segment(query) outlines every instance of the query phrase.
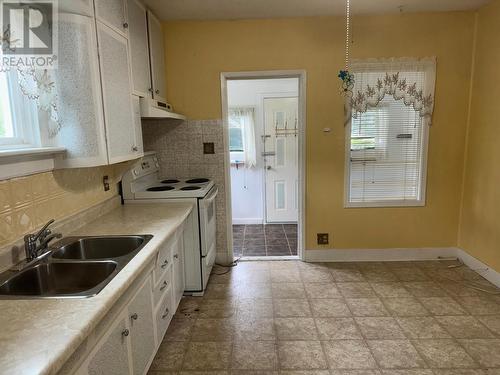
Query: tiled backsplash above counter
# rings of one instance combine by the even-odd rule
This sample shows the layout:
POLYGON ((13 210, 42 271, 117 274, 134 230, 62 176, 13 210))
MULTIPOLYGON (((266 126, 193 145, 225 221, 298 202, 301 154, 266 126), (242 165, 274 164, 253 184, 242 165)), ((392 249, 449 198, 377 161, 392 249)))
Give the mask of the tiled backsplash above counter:
POLYGON ((224 161, 225 150, 222 120, 191 120, 179 122, 160 120, 143 120, 142 128, 145 150, 157 152, 161 168, 160 173, 162 177, 183 178, 204 177, 213 179, 219 190, 219 194, 216 201, 217 211, 217 262, 228 262, 227 234, 224 161), (214 154, 204 154, 204 143, 214 143, 214 154))

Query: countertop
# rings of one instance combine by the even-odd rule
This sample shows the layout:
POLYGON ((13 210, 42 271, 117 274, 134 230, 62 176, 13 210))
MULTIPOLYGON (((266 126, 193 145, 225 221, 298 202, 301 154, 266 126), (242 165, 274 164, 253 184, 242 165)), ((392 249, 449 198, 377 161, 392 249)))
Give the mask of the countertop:
POLYGON ((84 341, 151 260, 159 246, 186 220, 193 207, 190 203, 156 204, 133 204, 121 206, 96 220, 71 233, 64 233, 64 236, 81 235, 150 234, 155 236, 98 295, 87 299, 4 300, 0 300, 0 374, 30 374, 55 374, 61 368, 74 352, 84 341))

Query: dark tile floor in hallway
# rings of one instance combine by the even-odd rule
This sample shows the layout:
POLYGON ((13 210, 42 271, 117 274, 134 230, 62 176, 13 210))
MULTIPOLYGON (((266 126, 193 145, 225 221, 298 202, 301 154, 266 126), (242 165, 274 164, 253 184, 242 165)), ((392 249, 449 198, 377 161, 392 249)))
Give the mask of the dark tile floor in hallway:
POLYGON ((269 224, 265 225, 233 225, 234 257, 246 256, 288 256, 297 255, 297 224, 269 224))
POLYGON ((243 261, 224 275, 219 267, 212 273, 205 297, 184 297, 152 364, 151 375, 500 375, 500 296, 469 288, 470 283, 497 293, 498 289, 470 269, 453 261, 369 263, 304 263, 297 261, 243 261))

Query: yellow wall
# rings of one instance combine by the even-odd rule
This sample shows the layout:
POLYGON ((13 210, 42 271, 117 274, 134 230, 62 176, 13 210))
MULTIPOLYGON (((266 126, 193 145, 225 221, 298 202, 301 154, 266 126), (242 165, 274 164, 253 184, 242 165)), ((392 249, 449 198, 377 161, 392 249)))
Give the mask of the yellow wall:
POLYGON ((220 72, 229 71, 288 69, 305 69, 307 73, 307 190, 306 213, 307 249, 317 248, 315 234, 328 231, 333 238, 329 247, 345 248, 441 247, 456 246, 464 160, 464 148, 472 54, 474 14, 465 12, 434 14, 412 14, 362 17, 354 18, 354 43, 351 54, 356 58, 410 56, 414 57, 437 56, 438 65, 434 122, 430 132, 427 205, 422 208, 343 209, 344 174, 344 135, 342 98, 338 94, 337 72, 343 65, 345 28, 343 18, 334 17, 231 21, 178 21, 164 23, 167 62, 167 97, 177 110, 192 119, 206 119, 221 118, 220 72), (330 135, 322 132, 323 127, 334 128, 330 135))
POLYGON ((499 100, 500 96, 500 0, 497 0, 479 11, 473 84, 471 112, 471 119, 469 127, 466 170, 464 185, 464 192, 459 241, 459 246, 498 271, 500 271, 500 112, 499 100))
POLYGON ((51 219, 61 219, 102 202, 118 194, 117 185, 126 164, 120 164, 113 166, 52 171, 14 179, 0 181, 0 248, 20 238, 25 234, 31 232, 51 219), (102 180, 104 175, 108 175, 110 179, 110 190, 104 193, 102 180))

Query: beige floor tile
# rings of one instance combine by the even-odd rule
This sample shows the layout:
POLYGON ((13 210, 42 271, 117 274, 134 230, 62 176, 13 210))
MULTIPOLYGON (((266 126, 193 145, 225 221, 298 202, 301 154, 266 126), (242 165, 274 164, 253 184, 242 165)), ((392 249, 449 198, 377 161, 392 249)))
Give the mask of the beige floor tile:
POLYGON ((305 290, 302 283, 272 283, 272 294, 273 298, 288 299, 301 299, 306 298, 305 290))
POLYGON ((376 297, 375 293, 370 284, 365 282, 347 282, 343 283, 337 283, 337 287, 341 293, 345 298, 365 298, 376 297))
POLYGON ((364 337, 368 339, 402 339, 406 337, 401 328, 395 319, 391 317, 357 317, 355 319, 364 337))
POLYGON ((302 299, 277 299, 273 302, 274 308, 274 315, 277 317, 311 317, 312 315, 308 300, 302 299))
POLYGON ((327 360, 331 369, 374 369, 378 367, 369 349, 363 340, 336 340, 334 341, 324 341, 322 342, 327 360))
POLYGON ((300 371, 280 371, 280 375, 331 375, 329 371, 327 370, 307 370, 303 371, 299 370, 300 371))
POLYGON ((441 282, 443 281, 439 282, 438 281, 438 285, 450 294, 450 295, 455 297, 460 296, 460 297, 467 296, 479 296, 483 295, 483 292, 470 288, 465 287, 461 284, 456 282, 450 281, 441 282))
POLYGON ((486 370, 478 369, 435 369, 434 372, 435 375, 496 375, 490 372, 486 372, 486 370))
POLYGON ((277 339, 286 341, 289 340, 317 340, 318 338, 315 324, 314 319, 310 318, 275 318, 275 324, 277 339))
POLYGON ((203 298, 208 299, 235 299, 237 296, 237 290, 233 284, 223 284, 209 283, 206 290, 203 298))
POLYGON ((303 282, 306 283, 319 283, 332 282, 334 281, 329 269, 325 268, 323 269, 313 269, 301 270, 300 273, 303 282))
POLYGON ((492 315, 490 316, 481 316, 477 317, 483 324, 489 328, 492 332, 498 336, 500 336, 500 315, 492 315))
POLYGON ((457 300, 467 311, 473 315, 497 315, 500 310, 500 304, 496 303, 492 298, 481 296, 476 297, 474 296, 466 296, 464 297, 458 297, 457 300))
POLYGON ((312 299, 309 301, 313 316, 318 317, 348 317, 352 315, 347 305, 342 298, 337 298, 335 299, 312 299))
POLYGON ((419 268, 408 266, 410 267, 396 268, 391 268, 391 270, 396 276, 399 281, 407 282, 418 281, 428 281, 429 277, 419 268))
POLYGON ((291 269, 283 268, 272 268, 270 272, 271 282, 275 283, 292 282, 299 282, 301 281, 300 274, 298 268, 291 269))
POLYGON ((304 370, 327 369, 327 364, 320 341, 282 341, 278 343, 278 351, 280 368, 286 370, 304 370))
POLYGON ((386 298, 407 298, 412 296, 405 288, 402 283, 396 282, 388 282, 384 283, 370 283, 375 292, 379 297, 386 298))
POLYGON ((153 362, 150 369, 153 371, 162 371, 177 370, 181 369, 185 354, 186 354, 188 343, 184 342, 168 342, 164 341, 160 346, 153 362))
POLYGON ((179 319, 173 318, 169 326, 164 340, 167 341, 189 341, 191 336, 192 328, 195 322, 195 319, 179 319))
POLYGON ((369 340, 368 344, 376 360, 381 367, 385 369, 399 369, 404 368, 408 369, 415 368, 423 368, 427 366, 409 340, 369 340))
POLYGON ((273 318, 264 318, 254 319, 240 318, 235 321, 234 328, 234 340, 239 341, 271 341, 276 340, 276 338, 273 318))
POLYGON ((238 285, 238 298, 272 298, 272 288, 270 283, 258 283, 249 282, 238 285))
POLYGON ((395 316, 426 316, 431 315, 418 300, 414 298, 387 298, 382 300, 384 304, 390 313, 395 316))
POLYGON ((202 298, 192 297, 183 297, 175 314, 174 318, 181 319, 187 319, 194 318, 198 317, 199 311, 199 307, 203 300, 202 298))
POLYGON ((265 370, 232 370, 231 373, 231 375, 279 375, 279 371, 265 370))
POLYGON ((443 339, 437 340, 434 339, 430 340, 416 340, 412 341, 413 344, 431 368, 478 368, 475 362, 455 340, 447 339, 443 339))
POLYGON ((267 342, 261 341, 259 342, 254 342, 250 343, 246 342, 238 342, 233 345, 231 365, 231 369, 250 370, 274 370, 278 368, 276 342, 267 342))
POLYGON ((429 369, 404 369, 400 370, 382 370, 382 375, 434 375, 433 371, 429 369))
POLYGON ((237 312, 238 318, 254 319, 261 318, 273 317, 274 313, 273 310, 273 300, 270 298, 261 299, 251 298, 245 298, 239 300, 237 304, 237 312))
POLYGON ((331 269, 330 271, 332 275, 335 282, 361 282, 366 281, 360 270, 354 269, 331 269))
POLYGON ((395 274, 393 273, 388 269, 362 269, 361 271, 364 277, 367 281, 374 282, 394 282, 398 281, 398 280, 395 274))
POLYGON ((293 271, 294 270, 298 270, 299 265, 303 262, 297 261, 274 261, 270 262, 265 262, 267 263, 270 270, 275 269, 280 269, 293 271))
POLYGON ((465 339, 459 341, 465 348, 470 355, 481 365, 485 367, 497 368, 500 367, 500 339, 465 339))
POLYGON ((379 298, 347 298, 346 301, 349 308, 354 316, 358 316, 381 317, 390 315, 389 313, 379 298))
POLYGON ((181 371, 177 373, 175 374, 177 375, 229 375, 229 372, 227 371, 181 371))
POLYGON ((304 286, 306 293, 307 298, 311 299, 334 298, 341 298, 342 296, 340 292, 335 284, 330 282, 331 283, 304 283, 304 286))
POLYGON ((402 283, 405 287, 413 296, 418 297, 444 297, 448 296, 445 290, 440 287, 437 283, 430 281, 428 282, 408 282, 402 283))
POLYGON ((435 318, 453 337, 458 338, 493 338, 494 336, 484 325, 475 318, 471 316, 439 316, 435 318))
POLYGON ((230 319, 220 318, 222 319, 197 319, 192 329, 191 340, 196 342, 201 341, 231 341, 233 336, 233 331, 234 321, 230 319))
POLYGON ((436 315, 464 315, 468 313, 461 307, 453 298, 449 297, 424 297, 419 299, 422 304, 427 308, 431 314, 436 315))
POLYGON ((184 359, 183 370, 220 370, 227 369, 229 366, 231 354, 231 348, 232 344, 229 342, 194 342, 189 344, 187 352, 184 359))
POLYGON ((316 318, 315 320, 318 333, 320 340, 339 340, 337 339, 346 340, 350 340, 363 339, 363 338, 356 325, 355 321, 351 318, 316 318))
POLYGON ((451 338, 450 334, 440 326, 436 320, 432 317, 400 317, 395 318, 408 338, 413 339, 451 338))
POLYGON ((230 299, 205 299, 200 305, 198 309, 198 318, 229 318, 235 316, 236 312, 237 301, 230 299))
POLYGON ((382 373, 378 370, 368 370, 364 369, 366 370, 332 370, 330 371, 330 375, 382 375, 382 373))

